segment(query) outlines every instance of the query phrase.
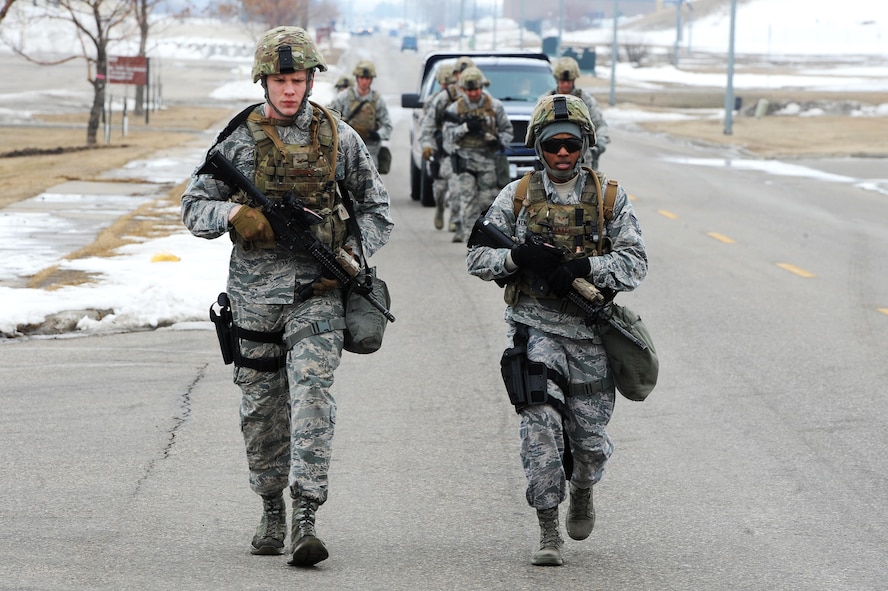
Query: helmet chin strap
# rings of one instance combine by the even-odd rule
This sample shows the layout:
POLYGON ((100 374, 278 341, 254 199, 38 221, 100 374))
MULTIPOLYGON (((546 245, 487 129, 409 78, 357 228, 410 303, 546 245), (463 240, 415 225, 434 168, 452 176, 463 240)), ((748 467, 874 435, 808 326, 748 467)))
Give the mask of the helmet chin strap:
POLYGON ((307 100, 311 95, 314 70, 308 71, 306 82, 306 92, 298 110, 294 115, 290 116, 283 114, 275 104, 271 100, 269 96, 266 77, 263 77, 261 83, 263 87, 265 101, 277 114, 279 119, 285 121, 289 120, 294 122, 306 107, 307 100))
POLYGON ((579 154, 580 154, 573 168, 567 171, 558 170, 550 167, 544 156, 540 143, 539 135, 535 140, 535 149, 539 159, 542 163, 546 172, 550 178, 554 179, 558 182, 564 182, 568 181, 578 174, 581 167, 582 156, 586 151, 588 147, 588 138, 584 134, 583 139, 583 144, 579 154))

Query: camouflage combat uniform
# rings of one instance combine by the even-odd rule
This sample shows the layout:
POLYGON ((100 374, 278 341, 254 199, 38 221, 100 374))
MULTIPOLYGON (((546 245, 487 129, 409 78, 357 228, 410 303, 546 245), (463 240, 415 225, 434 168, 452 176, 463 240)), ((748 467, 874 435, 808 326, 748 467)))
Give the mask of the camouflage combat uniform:
POLYGON ((456 84, 451 84, 448 88, 440 90, 425 107, 420 124, 419 144, 421 148, 431 147, 437 151, 439 146, 435 135, 441 136, 442 144, 440 152, 435 155, 440 168, 437 177, 433 181, 433 191, 436 203, 444 199, 445 206, 449 214, 451 222, 455 222, 459 216, 458 196, 449 192, 450 178, 453 174, 451 160, 443 148, 443 119, 445 110, 460 96, 456 84))
POLYGON ((513 128, 501 102, 484 90, 478 102, 473 104, 464 94, 447 108, 447 112, 457 119, 468 113, 484 113, 484 136, 468 132, 466 124, 446 120, 443 129, 445 151, 451 155, 453 170, 448 187, 450 194, 459 199, 459 214, 460 226, 455 239, 464 239, 463 233, 469 231, 481 212, 491 204, 501 188, 497 181, 495 166, 495 157, 500 145, 508 145, 513 139, 513 128))
POLYGON ((378 157, 382 141, 390 139, 393 127, 390 114, 382 95, 371 89, 367 96, 359 96, 356 87, 352 86, 338 93, 329 107, 341 113, 343 120, 354 128, 364 141, 375 165, 379 165, 378 157), (379 140, 371 139, 369 135, 370 131, 375 131, 379 136, 379 140))
MULTIPOLYGON (((566 394, 552 379, 548 381, 548 395, 566 404, 566 414, 563 418, 551 404, 529 406, 520 411, 521 458, 527 480, 526 499, 533 508, 540 510, 556 507, 566 498, 566 480, 561 455, 564 443, 564 428, 569 439, 574 463, 572 483, 580 488, 589 488, 601 479, 614 445, 606 430, 615 403, 615 390, 597 328, 588 326, 560 299, 538 298, 519 292, 517 301, 506 308, 505 319, 508 324, 509 347, 513 346, 517 323, 529 326, 528 359, 546 364, 568 380, 571 392, 566 394)), ((591 276, 596 287, 629 292, 640 284, 647 272, 647 256, 640 229, 632 207, 623 188, 619 186, 612 220, 604 227, 612 245, 611 253, 591 258, 591 276)), ((499 229, 523 243, 528 229, 527 209, 522 208, 516 220, 513 202, 518 184, 515 180, 501 191, 485 217, 499 229)), ((502 279, 512 276, 506 269, 507 250, 474 245, 467 254, 467 272, 486 280, 502 279)), ((555 204, 578 204, 586 182, 592 182, 586 170, 579 170, 576 187, 561 197, 548 177, 540 172, 547 202, 555 204)))
MULTIPOLYGON (((233 380, 242 388, 241 426, 246 445, 251 488, 262 496, 274 495, 287 487, 322 505, 328 496, 327 478, 337 406, 330 392, 334 372, 340 362, 344 336, 342 329, 311 334, 296 341, 286 352, 286 367, 276 372, 264 372, 236 366, 233 380)), ((309 326, 344 316, 341 289, 298 302, 295 295, 300 287, 319 276, 319 264, 308 254, 292 254, 284 249, 245 242, 239 236, 231 251, 227 291, 231 299, 235 326, 261 332, 283 331, 285 341, 309 326)), ((388 194, 363 143, 353 129, 341 121, 337 125, 339 143, 334 178, 343 181, 355 202, 357 222, 362 232, 364 254, 370 256, 386 243, 392 230, 388 194)), ((207 176, 194 175, 182 198, 183 222, 195 236, 211 239, 230 232, 229 215, 237 197, 228 186, 207 176)), ((217 147, 249 179, 255 178, 255 139, 244 123, 217 147)), ((274 127, 285 144, 309 144, 309 128, 315 108, 306 100, 293 125, 274 127)), ((241 340, 242 355, 254 359, 280 356, 281 346, 241 340)))

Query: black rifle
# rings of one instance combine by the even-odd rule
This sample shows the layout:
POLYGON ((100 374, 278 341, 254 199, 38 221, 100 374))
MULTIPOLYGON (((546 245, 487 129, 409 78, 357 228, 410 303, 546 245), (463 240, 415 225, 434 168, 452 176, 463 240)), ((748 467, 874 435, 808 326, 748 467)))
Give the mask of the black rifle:
MULTIPOLYGON (((318 240, 311 230, 311 226, 323 222, 323 218, 309 208, 291 192, 287 192, 280 201, 271 201, 223 155, 217 151, 211 154, 197 173, 210 175, 245 192, 250 199, 259 206, 270 224, 275 236, 277 245, 293 253, 308 253, 320 263, 323 271, 312 283, 319 281, 322 276, 335 278, 341 287, 353 286, 354 290, 375 308, 385 315, 390 322, 394 322, 395 318, 383 303, 374 298, 371 293, 372 288, 370 274, 362 272, 361 266, 342 247, 337 254, 318 240)), ((300 292, 299 296, 304 299, 311 295, 312 287, 309 283, 300 292)))
MULTIPOLYGON (((613 320, 608 310, 609 301, 595 286, 585 279, 579 278, 573 280, 572 286, 564 298, 580 309, 586 316, 587 320, 600 323, 605 322, 620 332, 634 344, 642 349, 647 349, 646 345, 613 320)), ((475 223, 468 241, 469 246, 486 246, 494 248, 506 248, 511 249, 519 245, 511 237, 507 235, 484 216, 480 216, 475 223)), ((537 277, 533 289, 542 293, 548 292, 548 286, 543 278, 537 277)), ((528 243, 540 245, 546 244, 544 239, 540 236, 535 234, 528 234, 528 243)))

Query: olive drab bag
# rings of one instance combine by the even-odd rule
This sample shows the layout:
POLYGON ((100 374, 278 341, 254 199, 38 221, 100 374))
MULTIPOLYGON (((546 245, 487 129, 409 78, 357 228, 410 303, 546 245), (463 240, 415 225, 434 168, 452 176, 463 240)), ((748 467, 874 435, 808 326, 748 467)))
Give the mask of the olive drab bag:
MULTIPOLYGON (((644 401, 656 385, 659 371, 659 360, 649 331, 639 315, 625 306, 610 302, 601 311, 597 319, 603 344, 616 388, 626 398, 633 401, 644 401)), ((589 169, 590 176, 594 179, 598 200, 598 206, 602 214, 600 221, 602 225, 599 235, 602 241, 605 234, 603 226, 605 220, 610 221, 613 217, 618 184, 615 180, 608 180, 606 189, 602 198, 601 182, 597 173, 589 169)), ((516 219, 523 205, 532 173, 528 173, 519 181, 514 199, 514 210, 516 219)))
POLYGON ((612 302, 604 313, 608 319, 600 323, 600 332, 616 388, 626 398, 633 401, 644 401, 656 385, 659 371, 659 360, 647 326, 643 322, 640 316, 630 309, 612 302), (623 331, 632 335, 635 340, 627 338, 623 331), (622 330, 615 328, 612 324, 617 324, 622 330))

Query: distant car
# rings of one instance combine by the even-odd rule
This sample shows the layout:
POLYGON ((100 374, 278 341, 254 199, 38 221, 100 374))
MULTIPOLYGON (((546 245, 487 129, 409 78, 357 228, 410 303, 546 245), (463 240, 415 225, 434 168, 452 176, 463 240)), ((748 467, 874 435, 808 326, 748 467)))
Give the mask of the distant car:
POLYGON ((418 51, 418 40, 416 36, 403 36, 401 44, 401 50, 402 52, 407 50, 418 51))
POLYGON ((513 180, 521 177, 526 172, 535 169, 537 160, 534 150, 523 145, 530 116, 538 98, 556 87, 548 56, 544 53, 518 52, 468 52, 455 53, 432 52, 425 57, 420 77, 419 93, 402 93, 402 107, 414 109, 410 126, 411 158, 410 169, 411 197, 429 207, 434 206, 434 197, 432 193, 432 178, 428 171, 428 165, 422 160, 421 149, 417 140, 423 107, 441 88, 436 79, 436 73, 442 62, 452 62, 460 56, 470 56, 491 83, 485 90, 501 101, 513 127, 513 141, 504 149, 510 165, 510 175, 513 180))

